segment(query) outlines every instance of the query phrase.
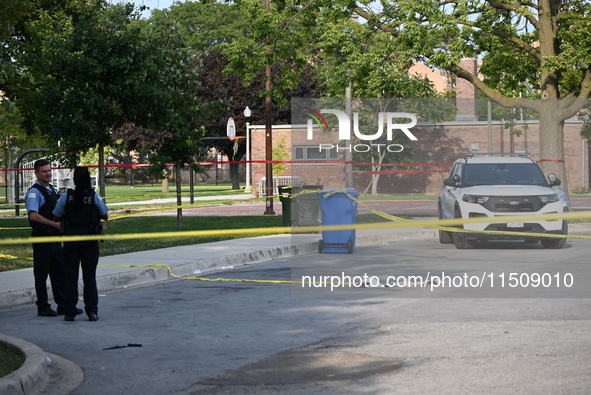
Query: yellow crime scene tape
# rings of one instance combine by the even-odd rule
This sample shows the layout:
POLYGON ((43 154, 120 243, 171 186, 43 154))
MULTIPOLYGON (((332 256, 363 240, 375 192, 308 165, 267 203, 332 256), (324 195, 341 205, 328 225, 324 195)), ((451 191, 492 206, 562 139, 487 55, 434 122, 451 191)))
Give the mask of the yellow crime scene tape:
MULTIPOLYGON (((323 196, 328 197, 339 192, 345 193, 348 197, 369 211, 391 221, 382 223, 283 227, 190 231, 142 233, 111 235, 57 236, 42 237, 12 238, 0 239, 0 245, 28 244, 32 242, 39 243, 80 241, 97 240, 129 240, 150 238, 216 236, 222 236, 242 234, 292 234, 331 231, 416 227, 438 229, 456 232, 541 237, 554 238, 591 239, 591 236, 574 235, 545 234, 502 231, 474 231, 456 227, 469 223, 490 223, 491 219, 487 217, 464 219, 459 218, 451 219, 419 220, 419 221, 406 219, 375 210, 363 202, 347 193, 347 189, 331 191, 323 196)), ((534 215, 501 216, 493 218, 495 222, 503 222, 537 220, 544 220, 549 221, 558 220, 591 219, 591 211, 572 212, 534 215)), ((103 266, 144 268, 151 267, 163 267, 167 268, 169 275, 174 278, 203 281, 272 283, 283 284, 300 284, 299 282, 289 281, 261 280, 227 279, 220 278, 214 279, 195 277, 183 277, 175 275, 169 266, 162 264, 140 266, 136 265, 105 265, 103 266)), ((163 208, 143 211, 121 215, 112 218, 111 220, 161 211, 168 211, 181 208, 212 204, 209 202, 163 208)), ((290 196, 296 197, 306 193, 318 193, 322 190, 306 190, 290 196)))
MULTIPOLYGON (((491 219, 487 217, 480 217, 476 218, 464 219, 459 218, 449 219, 419 220, 421 221, 406 220, 399 222, 390 222, 363 224, 324 225, 312 226, 257 228, 186 231, 123 234, 113 235, 55 236, 16 238, 8 238, 0 239, 0 245, 10 245, 31 243, 33 241, 37 243, 62 242, 97 240, 127 240, 151 238, 193 237, 206 236, 218 236, 244 234, 263 234, 310 233, 324 231, 401 228, 410 227, 431 227, 448 229, 455 232, 462 231, 471 231, 453 227, 469 223, 490 223, 491 219)), ((567 220, 582 219, 591 219, 591 211, 572 212, 537 215, 501 216, 493 218, 495 222, 503 222, 537 220, 545 220, 550 221, 563 219, 567 220)), ((591 239, 591 236, 546 234, 516 232, 474 231, 476 233, 490 233, 521 236, 526 235, 532 235, 536 237, 549 237, 591 239)))
POLYGON ((167 265, 163 264, 153 264, 149 265, 98 265, 104 267, 120 267, 143 268, 158 267, 162 267, 166 268, 170 276, 170 277, 179 279, 190 280, 202 281, 207 282, 246 282, 261 283, 284 284, 301 284, 301 282, 297 282, 286 280, 261 280, 241 279, 237 279, 215 278, 215 279, 196 277, 191 276, 187 277, 179 276, 173 273, 171 267, 167 265))
POLYGON ((0 254, 0 258, 9 259, 22 259, 33 260, 33 258, 29 257, 19 257, 10 255, 0 254))

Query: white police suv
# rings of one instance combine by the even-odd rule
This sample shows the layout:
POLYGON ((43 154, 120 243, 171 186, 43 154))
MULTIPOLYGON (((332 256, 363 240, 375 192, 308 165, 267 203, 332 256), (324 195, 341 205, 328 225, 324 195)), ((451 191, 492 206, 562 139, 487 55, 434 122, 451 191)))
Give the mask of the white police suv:
POLYGON ((547 181, 542 171, 535 161, 526 157, 504 156, 488 156, 478 157, 468 154, 463 158, 455 161, 448 178, 444 179, 444 185, 438 200, 439 219, 461 218, 465 219, 483 217, 491 218, 491 222, 481 223, 467 223, 460 227, 475 232, 461 232, 439 231, 439 239, 442 244, 453 242, 457 248, 461 249, 494 239, 523 240, 528 243, 536 243, 540 241, 545 248, 563 248, 566 238, 556 238, 486 233, 477 233, 483 231, 568 234, 568 225, 566 220, 543 220, 538 218, 524 221, 522 216, 568 212, 568 199, 562 190, 556 191, 551 188, 560 185, 560 181, 555 174, 550 174, 547 181), (512 216, 520 216, 518 220, 510 222, 494 222, 495 216, 512 216))

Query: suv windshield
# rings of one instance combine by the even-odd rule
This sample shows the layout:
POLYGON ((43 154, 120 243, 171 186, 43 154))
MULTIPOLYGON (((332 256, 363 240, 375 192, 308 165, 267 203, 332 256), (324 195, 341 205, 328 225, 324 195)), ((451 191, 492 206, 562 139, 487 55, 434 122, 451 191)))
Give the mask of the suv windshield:
POLYGON ((531 185, 548 186, 543 173, 537 164, 533 163, 490 163, 488 164, 466 164, 464 170, 464 174, 462 178, 462 183, 464 187, 479 185, 531 185))

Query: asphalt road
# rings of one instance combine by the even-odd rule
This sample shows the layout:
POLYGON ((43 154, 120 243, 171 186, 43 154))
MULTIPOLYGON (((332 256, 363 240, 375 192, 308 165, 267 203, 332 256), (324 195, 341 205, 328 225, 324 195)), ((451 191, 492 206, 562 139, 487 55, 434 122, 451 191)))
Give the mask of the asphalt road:
POLYGON ((46 351, 68 359, 83 368, 84 381, 73 393, 83 395, 114 394, 387 394, 395 393, 492 394, 524 393, 585 394, 591 392, 591 341, 591 308, 588 240, 569 240, 563 250, 549 250, 520 243, 497 243, 481 249, 463 250, 430 239, 405 241, 370 247, 358 247, 354 254, 316 254, 296 259, 215 274, 210 278, 302 281, 306 275, 333 276, 328 284, 309 286, 253 282, 206 282, 179 280, 100 296, 99 322, 89 322, 81 318, 70 324, 58 318, 36 318, 34 306, 0 312, 0 332, 32 342, 46 351), (385 282, 389 276, 409 279, 408 286, 375 287, 370 283, 358 288, 362 275, 385 282), (531 280, 534 274, 560 274, 560 280, 541 287, 525 287, 525 276, 531 280), (513 289, 500 287, 501 275, 508 281, 510 273, 520 273, 522 283, 513 289), (438 275, 445 281, 444 271, 450 278, 450 287, 434 287, 438 275), (476 287, 473 278, 497 280, 492 286, 476 287), (349 275, 352 279, 331 290, 338 276, 349 275), (130 344, 142 345, 109 349, 130 344))

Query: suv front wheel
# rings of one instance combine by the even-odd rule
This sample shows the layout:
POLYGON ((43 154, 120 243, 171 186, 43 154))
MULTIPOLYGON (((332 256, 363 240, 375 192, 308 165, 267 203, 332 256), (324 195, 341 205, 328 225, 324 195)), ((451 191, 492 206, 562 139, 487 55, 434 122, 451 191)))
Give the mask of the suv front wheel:
MULTIPOLYGON (((469 239, 468 236, 471 233, 465 232, 452 232, 452 238, 453 242, 457 249, 464 249, 477 246, 477 241, 469 239)), ((462 218, 459 208, 454 209, 454 218, 462 218)), ((457 226, 461 229, 463 229, 463 225, 457 226)))
MULTIPOLYGON (((438 229, 439 234, 439 238, 440 244, 449 244, 453 243, 453 237, 451 232, 438 229)), ((443 219, 442 209, 441 208, 441 204, 439 204, 438 207, 438 215, 439 219, 443 219)))
MULTIPOLYGON (((547 249, 558 249, 562 248, 565 244, 566 242, 566 238, 542 238, 541 241, 542 246, 547 249)), ((568 233, 568 225, 566 220, 563 220, 563 223, 562 230, 560 234, 565 235, 569 234, 568 233)))

